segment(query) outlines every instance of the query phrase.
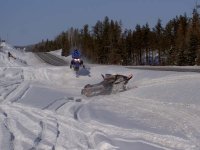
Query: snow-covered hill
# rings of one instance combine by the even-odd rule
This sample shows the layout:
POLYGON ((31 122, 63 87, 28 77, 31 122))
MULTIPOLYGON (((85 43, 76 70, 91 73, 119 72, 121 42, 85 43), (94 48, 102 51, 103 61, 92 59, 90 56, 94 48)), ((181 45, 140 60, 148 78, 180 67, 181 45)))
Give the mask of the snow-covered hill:
POLYGON ((0 66, 5 67, 3 66, 8 66, 12 67, 17 66, 31 66, 42 65, 42 62, 37 59, 35 55, 36 54, 34 54, 30 52, 26 52, 23 50, 16 49, 10 45, 4 42, 3 42, 1 43, 0 44, 0 66), (9 58, 8 55, 9 51, 13 57, 17 59, 10 58, 12 57, 9 58))
MULTIPOLYGON (((34 54, 19 51, 4 43, 0 52, 0 135, 0 150, 8 150, 12 149, 21 150, 31 150, 35 149, 46 150, 77 150, 82 149, 86 150, 90 149, 101 150, 134 150, 200 150, 200 103, 199 99, 200 95, 200 77, 199 73, 194 73, 162 71, 151 71, 132 69, 128 69, 121 66, 102 66, 86 64, 90 72, 90 76, 83 74, 77 78, 74 72, 68 67, 58 67, 50 66, 42 62, 34 54), (88 98, 80 94, 82 88, 87 84, 93 84, 101 81, 101 75, 106 73, 121 74, 126 75, 132 73, 134 78, 130 80, 127 91, 111 95, 99 96, 88 98), (8 59, 7 55, 8 51, 22 61, 8 59)), ((58 51, 53 53, 59 55, 58 51)))

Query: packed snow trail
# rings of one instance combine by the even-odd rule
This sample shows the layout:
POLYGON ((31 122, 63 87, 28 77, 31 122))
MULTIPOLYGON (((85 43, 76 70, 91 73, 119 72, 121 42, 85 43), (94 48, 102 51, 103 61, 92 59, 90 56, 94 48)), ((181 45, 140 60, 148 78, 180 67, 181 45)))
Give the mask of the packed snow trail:
POLYGON ((66 66, 67 64, 67 62, 62 59, 61 59, 57 57, 52 54, 48 53, 37 53, 37 54, 40 58, 46 62, 55 66, 66 66))

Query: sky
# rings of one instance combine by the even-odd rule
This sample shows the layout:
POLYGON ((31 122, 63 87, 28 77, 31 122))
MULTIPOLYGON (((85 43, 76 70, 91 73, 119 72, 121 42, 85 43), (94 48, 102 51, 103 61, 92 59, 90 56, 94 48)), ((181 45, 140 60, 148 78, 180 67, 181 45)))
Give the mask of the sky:
POLYGON ((157 23, 158 19, 161 19, 163 26, 171 19, 172 19, 178 15, 184 15, 185 12, 189 16, 191 16, 193 10, 197 0, 0 0, 0 37, 8 42, 13 45, 18 45, 20 46, 38 43, 43 39, 45 40, 48 39, 52 40, 59 34, 63 31, 65 31, 72 27, 81 29, 86 23, 91 27, 95 25, 98 20, 103 21, 106 15, 111 19, 118 21, 122 21, 123 29, 135 29, 136 24, 145 25, 147 22, 151 28, 157 23))

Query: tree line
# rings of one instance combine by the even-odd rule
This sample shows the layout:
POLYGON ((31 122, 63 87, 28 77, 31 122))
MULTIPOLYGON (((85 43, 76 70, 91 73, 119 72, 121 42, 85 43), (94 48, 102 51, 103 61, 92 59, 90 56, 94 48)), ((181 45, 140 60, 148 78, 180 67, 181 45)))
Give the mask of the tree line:
POLYGON ((106 16, 102 21, 97 21, 95 25, 90 28, 88 24, 84 25, 82 29, 78 29, 72 28, 60 34, 53 40, 49 40, 43 41, 33 46, 32 51, 37 52, 45 52, 58 49, 62 49, 62 56, 69 56, 71 50, 75 48, 80 49, 83 55, 94 63, 105 64, 139 65, 200 65, 200 20, 199 15, 196 9, 194 8, 192 17, 188 17, 186 14, 178 16, 172 19, 163 26, 161 21, 159 18, 154 28, 150 28, 148 23, 142 26, 138 24, 135 27, 135 29, 128 29, 122 30, 122 21, 115 21, 110 19, 106 16))

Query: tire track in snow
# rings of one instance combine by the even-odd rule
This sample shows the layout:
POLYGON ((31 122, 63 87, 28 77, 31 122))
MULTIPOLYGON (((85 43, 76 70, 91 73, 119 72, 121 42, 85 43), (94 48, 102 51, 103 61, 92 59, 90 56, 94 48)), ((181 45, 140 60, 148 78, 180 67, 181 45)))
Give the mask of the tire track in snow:
POLYGON ((3 125, 4 123, 5 129, 6 127, 8 134, 9 132, 10 137, 9 142, 9 148, 10 150, 14 150, 14 144, 15 136, 13 132, 11 130, 9 125, 9 121, 8 116, 6 112, 3 112, 4 118, 3 125))
POLYGON ((80 111, 84 105, 83 104, 79 104, 81 105, 76 106, 74 110, 74 118, 75 120, 80 121, 79 119, 79 115, 78 115, 80 111))
POLYGON ((10 134, 5 126, 5 116, 6 114, 0 110, 0 149, 3 150, 3 149, 8 150, 10 149, 10 141, 9 143, 10 139, 10 134))
MULTIPOLYGON (((73 113, 75 109, 73 108, 76 105, 71 105, 72 107, 70 107, 71 111, 68 113, 72 113, 72 116, 58 116, 59 124, 59 129, 60 133, 59 136, 60 141, 63 139, 65 139, 65 146, 63 145, 65 148, 63 149, 94 149, 89 136, 92 131, 90 129, 90 127, 86 126, 85 127, 85 123, 80 122, 74 119, 73 114, 73 113), (75 139, 77 140, 74 140, 75 139)), ((74 100, 79 102, 79 99, 74 100)))
POLYGON ((60 104, 60 106, 59 106, 54 110, 57 111, 67 103, 69 102, 62 102, 64 103, 60 104))
MULTIPOLYGON (((22 149, 25 144, 27 149, 31 150, 42 149, 49 149, 54 150, 59 149, 75 149, 73 148, 82 149, 88 149, 93 146, 90 143, 88 137, 88 133, 91 133, 90 129, 83 124, 78 121, 73 119, 73 117, 60 115, 54 111, 48 110, 43 110, 26 106, 19 103, 12 103, 8 104, 4 104, 0 106, 4 112, 8 111, 7 115, 12 119, 12 131, 14 131, 14 134, 17 134, 17 137, 15 137, 15 149, 22 149)), ((74 104, 76 103, 71 103, 74 104)))
MULTIPOLYGON (((23 80, 19 81, 19 80, 15 81, 5 81, 7 82, 3 81, 0 81, 0 86, 7 88, 7 87, 20 84, 23 80)), ((5 79, 4 78, 4 80, 5 80, 5 79)))
POLYGON ((42 120, 41 122, 40 120, 39 125, 41 129, 41 130, 38 135, 34 141, 34 143, 33 147, 28 150, 36 150, 38 146, 42 140, 42 139, 44 132, 44 124, 42 120))
POLYGON ((58 140, 60 133, 59 128, 59 124, 57 119, 55 117, 56 125, 56 137, 54 145, 52 146, 52 150, 55 150, 58 140))
POLYGON ((52 110, 57 111, 67 103, 72 102, 81 102, 81 99, 80 98, 76 99, 73 97, 62 97, 64 98, 60 98, 53 101, 41 109, 43 110, 48 109, 52 110))
MULTIPOLYGON (((87 133, 85 133, 84 126, 72 118, 67 118, 64 115, 63 119, 56 119, 57 121, 56 123, 54 118, 58 118, 56 112, 53 112, 46 109, 52 108, 57 111, 66 103, 72 101, 73 103, 75 99, 68 98, 64 101, 55 101, 54 103, 48 104, 48 106, 42 110, 37 109, 28 107, 21 104, 17 103, 26 93, 30 87, 30 83, 24 81, 22 76, 19 76, 21 73, 13 75, 13 79, 16 78, 15 83, 20 84, 10 92, 6 98, 6 100, 0 107, 6 112, 1 116, 9 116, 9 120, 12 119, 12 125, 9 124, 4 126, 7 130, 10 137, 10 146, 13 142, 13 148, 10 148, 10 150, 14 150, 14 148, 19 149, 26 145, 27 149, 51 149, 53 150, 62 147, 70 148, 74 148, 78 147, 81 149, 88 149, 88 142, 87 133), (69 140, 70 146, 62 142, 67 139, 69 140), (53 117, 55 121, 51 121, 53 117), (17 136, 13 135, 17 133, 17 136), (67 124, 67 126, 64 125, 67 124)), ((8 78, 6 78, 6 82, 4 82, 7 87, 10 88, 7 81, 8 78)), ((82 100, 75 100, 78 102, 82 100)))
POLYGON ((22 144, 26 144, 28 150, 28 148, 33 150, 36 149, 55 149, 57 144, 56 144, 58 140, 60 134, 58 121, 57 121, 55 113, 53 113, 49 111, 45 111, 28 107, 29 108, 25 108, 27 107, 18 103, 13 103, 15 104, 10 104, 10 106, 5 106, 8 104, 4 104, 5 110, 9 110, 10 116, 10 118, 11 116, 13 121, 12 123, 12 127, 15 132, 18 136, 16 140, 16 148, 22 149, 22 144), (37 115, 35 112, 36 110, 38 113, 37 115))
POLYGON ((7 99, 8 96, 14 91, 18 88, 18 84, 17 86, 10 88, 7 90, 9 92, 6 92, 3 99, 7 99))
POLYGON ((12 103, 19 101, 28 91, 30 88, 30 83, 26 82, 21 83, 18 87, 19 88, 16 88, 10 95, 12 96, 9 97, 9 101, 12 103))
POLYGON ((15 68, 5 68, 4 67, 2 75, 3 73, 3 75, 0 81, 1 89, 2 90, 1 93, 2 93, 1 96, 3 100, 1 101, 3 102, 7 101, 9 99, 10 95, 11 95, 16 91, 17 91, 18 88, 24 80, 23 73, 23 69, 15 68))
POLYGON ((49 109, 51 107, 55 109, 56 110, 57 110, 61 107, 66 103, 70 101, 69 100, 68 98, 61 98, 57 99, 50 103, 46 106, 42 108, 42 110, 49 109), (57 108, 54 108, 54 105, 56 105, 57 102, 61 102, 59 101, 65 101, 60 104, 57 105, 59 106, 55 106, 57 108))

